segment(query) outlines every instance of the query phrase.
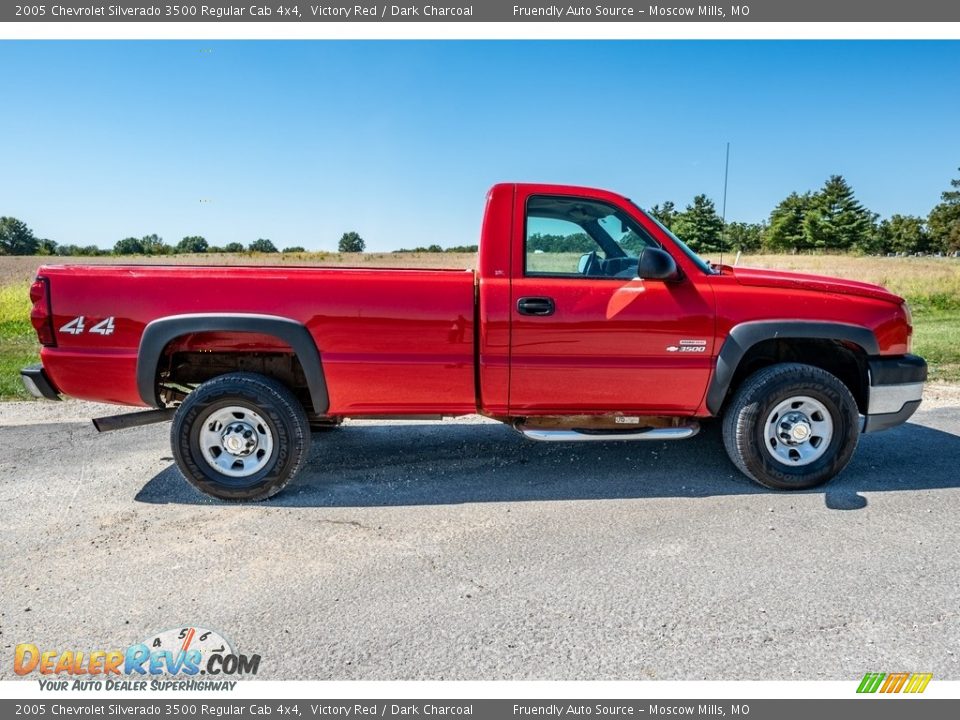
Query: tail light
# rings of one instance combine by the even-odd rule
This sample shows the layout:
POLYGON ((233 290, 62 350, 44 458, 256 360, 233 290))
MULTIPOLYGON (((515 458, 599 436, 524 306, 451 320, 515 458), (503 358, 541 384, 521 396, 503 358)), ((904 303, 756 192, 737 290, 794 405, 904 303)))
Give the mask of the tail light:
POLYGON ((908 354, 912 351, 913 318, 911 309, 907 301, 904 301, 901 305, 901 309, 904 314, 904 317, 908 327, 906 347, 908 354))
POLYGON ((50 300, 49 281, 46 277, 38 277, 31 286, 30 293, 30 299, 32 303, 31 318, 31 323, 37 334, 40 344, 50 347, 56 346, 53 324, 53 319, 50 300))

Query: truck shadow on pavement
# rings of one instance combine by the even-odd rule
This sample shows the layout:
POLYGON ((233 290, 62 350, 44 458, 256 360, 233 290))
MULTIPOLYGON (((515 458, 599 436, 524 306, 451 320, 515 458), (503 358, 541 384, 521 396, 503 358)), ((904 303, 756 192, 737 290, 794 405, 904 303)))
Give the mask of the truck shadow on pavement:
MULTIPOLYGON (((315 435, 309 461, 296 479, 280 494, 254 507, 364 507, 433 505, 466 503, 686 497, 772 493, 742 476, 726 458, 717 421, 709 424, 693 439, 675 442, 538 443, 525 440, 504 425, 486 422, 439 424, 346 425, 333 431, 315 435)), ((883 433, 863 436, 853 461, 841 476, 826 486, 805 493, 822 494, 828 509, 857 510, 868 504, 862 492, 918 490, 960 487, 960 436, 930 425, 956 427, 957 409, 926 412, 925 425, 911 423, 883 433)), ((158 504, 220 504, 194 490, 172 464, 148 481, 135 497, 138 502, 158 504)))

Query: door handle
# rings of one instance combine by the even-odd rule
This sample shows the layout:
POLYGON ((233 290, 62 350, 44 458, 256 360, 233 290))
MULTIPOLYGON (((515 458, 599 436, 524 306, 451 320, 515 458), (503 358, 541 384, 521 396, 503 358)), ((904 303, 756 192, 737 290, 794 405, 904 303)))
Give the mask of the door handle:
POLYGON ((520 314, 536 316, 547 316, 552 315, 555 311, 555 304, 553 299, 548 297, 521 297, 517 303, 517 309, 520 314))

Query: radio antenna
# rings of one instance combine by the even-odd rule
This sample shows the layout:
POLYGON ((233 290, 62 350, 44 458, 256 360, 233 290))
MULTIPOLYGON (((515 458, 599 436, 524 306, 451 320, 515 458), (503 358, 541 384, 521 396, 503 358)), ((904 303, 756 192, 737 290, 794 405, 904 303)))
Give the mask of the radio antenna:
POLYGON ((728 140, 726 144, 726 154, 724 180, 722 208, 722 225, 720 237, 720 255, 719 266, 723 264, 724 241, 724 237, 726 233, 726 224, 725 220, 727 200, 727 195, 730 151, 730 144, 728 140))

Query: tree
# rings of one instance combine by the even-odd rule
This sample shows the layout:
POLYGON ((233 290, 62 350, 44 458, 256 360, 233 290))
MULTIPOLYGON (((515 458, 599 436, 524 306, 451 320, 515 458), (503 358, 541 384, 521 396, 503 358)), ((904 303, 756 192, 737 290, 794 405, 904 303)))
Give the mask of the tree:
POLYGON ((206 253, 209 249, 209 243, 201 236, 186 236, 176 245, 176 253, 206 253))
POLYGON ((128 237, 118 241, 117 241, 112 252, 116 255, 125 255, 144 254, 144 248, 140 238, 128 237))
POLYGON ((37 251, 39 243, 28 226, 18 219, 11 217, 0 217, 0 255, 34 255, 37 251))
POLYGON ((350 231, 343 234, 339 242, 338 247, 339 252, 363 252, 365 249, 365 242, 358 233, 354 231, 350 231))
POLYGON ((128 237, 121 240, 116 243, 113 250, 113 254, 118 255, 134 255, 138 254, 149 255, 165 255, 173 253, 173 248, 164 242, 162 238, 155 234, 151 234, 140 238, 128 237))
POLYGON ((36 254, 44 256, 51 256, 57 254, 58 246, 56 242, 49 239, 39 239, 36 254))
POLYGON ((945 191, 941 194, 941 202, 931 210, 927 223, 934 249, 952 252, 960 249, 960 179, 953 179, 949 182, 953 189, 945 191))
POLYGON ((261 238, 249 244, 248 250, 251 252, 270 253, 277 253, 278 251, 274 244, 268 239, 261 238))
POLYGON ((643 249, 647 247, 647 240, 643 237, 631 229, 618 241, 619 245, 625 250, 632 251, 635 255, 639 255, 643 249))
POLYGON ((803 227, 807 245, 812 248, 830 250, 848 250, 869 245, 873 232, 874 216, 857 201, 852 189, 841 175, 833 175, 826 182, 823 188, 811 198, 811 202, 804 217, 803 227))
POLYGON ((734 250, 749 252, 755 251, 760 249, 766 228, 764 224, 758 223, 731 222, 727 224, 724 239, 724 247, 734 250))
POLYGON ((811 201, 811 196, 808 192, 801 195, 793 192, 778 204, 771 213, 767 229, 762 242, 764 249, 780 252, 787 251, 798 251, 807 247, 806 238, 804 231, 804 218, 811 201))
POLYGON ((223 252, 230 253, 240 253, 244 252, 244 247, 241 243, 237 242, 231 242, 226 244, 223 248, 223 252))
POLYGON ((151 255, 166 255, 173 253, 173 248, 164 242, 162 238, 156 234, 153 234, 142 237, 141 242, 144 254, 151 255))
POLYGON ((881 222, 877 229, 875 247, 877 252, 902 252, 910 254, 931 251, 931 239, 925 228, 923 219, 915 216, 905 216, 896 214, 889 219, 881 222))
POLYGON ((282 250, 282 253, 302 253, 306 252, 305 248, 301 246, 292 246, 286 247, 282 250))
MULTIPOLYGON (((596 249, 596 243, 585 233, 579 232, 566 235, 535 233, 528 237, 526 245, 528 252, 540 251, 546 253, 586 253, 596 249)), ((417 247, 414 251, 431 252, 431 248, 417 247)))
POLYGON ((83 247, 71 244, 67 245, 59 245, 56 249, 57 256, 95 256, 109 254, 109 252, 92 245, 83 247))
POLYGON ((672 201, 665 201, 662 206, 658 204, 650 208, 649 213, 666 227, 672 231, 678 214, 672 201))
POLYGON ((692 204, 688 205, 683 212, 677 215, 674 227, 670 229, 696 252, 702 252, 716 250, 720 247, 723 222, 717 213, 713 201, 707 198, 703 193, 695 197, 692 204))

